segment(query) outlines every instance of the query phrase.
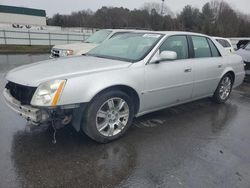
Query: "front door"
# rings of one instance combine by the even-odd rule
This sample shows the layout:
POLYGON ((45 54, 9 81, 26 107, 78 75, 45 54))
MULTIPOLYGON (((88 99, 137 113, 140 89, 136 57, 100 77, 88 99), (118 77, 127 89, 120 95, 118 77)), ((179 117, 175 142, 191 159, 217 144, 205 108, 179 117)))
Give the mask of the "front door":
POLYGON ((160 108, 185 101, 190 99, 192 95, 193 86, 194 78, 193 67, 193 63, 191 59, 189 59, 188 44, 186 36, 170 36, 166 40, 159 49, 158 54, 164 51, 173 51, 177 53, 177 60, 169 61, 163 61, 159 63, 150 63, 145 66, 145 85, 143 95, 143 111, 149 111, 155 109, 160 108))

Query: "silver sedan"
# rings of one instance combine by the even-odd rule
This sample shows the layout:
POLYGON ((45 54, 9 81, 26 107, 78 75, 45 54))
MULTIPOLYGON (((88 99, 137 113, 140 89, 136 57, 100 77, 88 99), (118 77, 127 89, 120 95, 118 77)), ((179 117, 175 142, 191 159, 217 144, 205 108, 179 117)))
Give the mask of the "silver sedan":
POLYGON ((101 143, 105 143, 121 137, 128 129, 134 118, 154 111, 211 96, 216 103, 223 103, 227 101, 233 88, 241 84, 245 75, 243 59, 235 54, 229 54, 212 38, 202 34, 183 32, 168 32, 138 31, 118 36, 103 43, 83 56, 78 57, 54 59, 20 67, 9 72, 6 77, 8 82, 4 91, 4 96, 9 107, 34 124, 47 123, 51 122, 55 127, 59 128, 70 123, 78 131, 82 130, 91 138, 101 143))

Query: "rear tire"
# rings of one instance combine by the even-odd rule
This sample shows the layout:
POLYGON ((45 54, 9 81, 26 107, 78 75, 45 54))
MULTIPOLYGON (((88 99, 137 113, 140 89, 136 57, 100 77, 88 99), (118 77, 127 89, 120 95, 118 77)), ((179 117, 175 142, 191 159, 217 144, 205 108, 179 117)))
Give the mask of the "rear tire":
POLYGON ((112 141, 121 137, 125 133, 132 123, 134 115, 134 107, 131 98, 125 93, 121 91, 117 90, 112 90, 100 94, 95 97, 89 105, 86 111, 85 118, 82 128, 85 133, 91 138, 96 141, 100 143, 106 143, 112 141))
POLYGON ((233 85, 233 79, 231 75, 232 74, 225 74, 222 78, 213 96, 213 100, 217 103, 219 104, 224 103, 229 99, 232 89, 233 85))

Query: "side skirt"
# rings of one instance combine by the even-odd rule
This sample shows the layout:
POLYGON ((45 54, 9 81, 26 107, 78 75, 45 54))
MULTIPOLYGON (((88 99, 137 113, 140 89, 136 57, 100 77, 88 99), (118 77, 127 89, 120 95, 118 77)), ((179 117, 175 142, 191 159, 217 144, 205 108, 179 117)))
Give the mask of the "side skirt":
POLYGON ((201 99, 213 96, 213 94, 208 94, 210 95, 206 95, 201 97, 194 98, 184 101, 177 103, 162 107, 146 111, 141 112, 135 115, 135 117, 139 117, 146 114, 157 111, 161 110, 175 106, 176 106, 187 103, 195 101, 201 99))

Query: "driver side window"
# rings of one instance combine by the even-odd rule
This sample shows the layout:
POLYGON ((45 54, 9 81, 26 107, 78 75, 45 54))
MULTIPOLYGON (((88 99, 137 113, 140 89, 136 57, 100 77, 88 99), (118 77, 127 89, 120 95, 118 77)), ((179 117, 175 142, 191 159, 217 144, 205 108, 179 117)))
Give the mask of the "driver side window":
POLYGON ((159 52, 166 51, 173 51, 177 53, 177 59, 185 59, 189 58, 188 51, 188 46, 187 37, 185 36, 171 36, 167 38, 159 49, 161 51, 159 52))

